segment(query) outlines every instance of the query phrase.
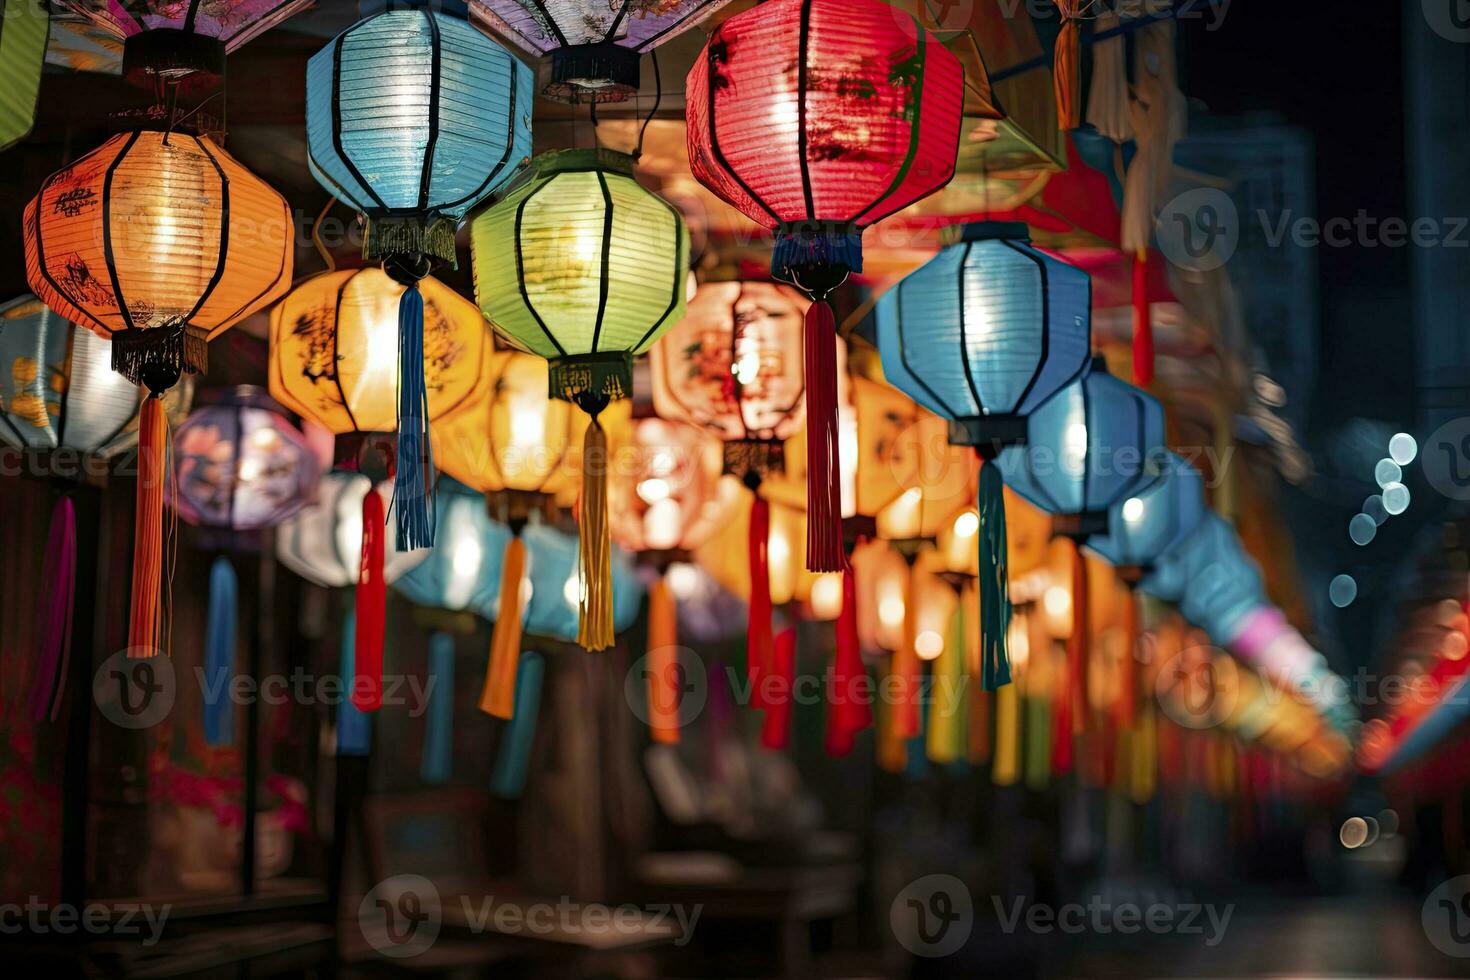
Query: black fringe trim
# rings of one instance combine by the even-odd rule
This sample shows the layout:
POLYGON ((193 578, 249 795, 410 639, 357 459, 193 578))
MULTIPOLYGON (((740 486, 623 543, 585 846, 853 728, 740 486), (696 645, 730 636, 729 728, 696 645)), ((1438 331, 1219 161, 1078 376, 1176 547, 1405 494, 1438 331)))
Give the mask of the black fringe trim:
POLYGON ((208 371, 208 354, 206 333, 178 320, 162 326, 151 328, 132 328, 116 332, 112 336, 111 361, 113 370, 133 383, 147 388, 155 394, 160 395, 176 384, 183 373, 202 374, 208 371))
POLYGON ((750 439, 729 441, 724 444, 724 473, 738 477, 743 481, 752 476, 763 479, 767 475, 785 473, 785 459, 783 442, 776 440, 750 439))
POLYGON ((549 363, 549 397, 581 405, 588 397, 599 400, 614 401, 631 397, 633 388, 632 354, 628 352, 612 352, 551 359, 549 363))

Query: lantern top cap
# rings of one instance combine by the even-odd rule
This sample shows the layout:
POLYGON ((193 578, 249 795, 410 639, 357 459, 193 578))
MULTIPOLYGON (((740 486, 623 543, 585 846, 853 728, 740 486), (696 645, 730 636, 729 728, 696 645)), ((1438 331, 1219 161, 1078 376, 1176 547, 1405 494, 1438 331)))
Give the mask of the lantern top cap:
POLYGON ((1093 373, 1111 376, 1111 374, 1105 356, 1101 354, 1093 354, 1090 360, 1089 373, 1093 373))
POLYGON ((959 241, 968 242, 999 240, 1030 242, 1029 226, 1023 222, 979 221, 965 224, 960 228, 959 241))
POLYGON ((538 156, 532 163, 532 179, 561 173, 595 171, 613 172, 632 177, 635 170, 636 158, 629 154, 605 148, 589 149, 570 149, 549 151, 538 156))

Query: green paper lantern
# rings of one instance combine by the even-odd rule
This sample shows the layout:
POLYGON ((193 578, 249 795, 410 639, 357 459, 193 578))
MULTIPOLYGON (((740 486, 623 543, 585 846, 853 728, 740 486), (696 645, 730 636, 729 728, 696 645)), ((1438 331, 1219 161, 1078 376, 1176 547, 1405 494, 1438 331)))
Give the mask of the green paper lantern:
POLYGON ((49 22, 45 4, 40 0, 0 0, 0 150, 6 149, 26 136, 34 125, 41 76, 49 34, 49 22))

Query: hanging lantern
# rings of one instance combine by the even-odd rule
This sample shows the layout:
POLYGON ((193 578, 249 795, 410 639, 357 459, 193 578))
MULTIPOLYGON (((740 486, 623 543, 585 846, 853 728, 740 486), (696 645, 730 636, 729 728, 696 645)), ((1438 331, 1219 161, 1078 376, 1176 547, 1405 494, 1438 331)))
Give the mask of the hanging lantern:
POLYGON ((684 314, 689 252, 687 232, 678 211, 635 181, 632 156, 602 149, 555 151, 537 157, 527 178, 474 220, 471 233, 476 290, 482 312, 512 344, 550 360, 549 395, 574 403, 592 418, 585 435, 581 519, 582 645, 589 650, 607 649, 614 642, 606 503, 607 437, 598 417, 612 401, 632 396, 632 357, 643 352, 684 314))
POLYGON ((695 178, 748 217, 775 231, 773 277, 797 284, 817 301, 806 312, 804 345, 809 389, 808 560, 813 571, 840 571, 846 564, 841 542, 840 497, 833 476, 839 472, 836 383, 839 368, 833 350, 835 320, 826 298, 852 273, 862 272, 861 230, 946 185, 956 166, 965 81, 960 63, 912 17, 876 0, 774 0, 722 22, 688 76, 686 91, 690 167, 695 178))
MULTIPOLYGON (((527 527, 525 534, 528 550, 533 557, 529 570, 531 596, 527 604, 525 627, 527 633, 582 645, 581 606, 580 544, 578 539, 547 525, 527 527)), ((623 631, 634 624, 643 600, 643 590, 625 552, 614 546, 608 559, 614 573, 611 580, 613 631, 623 631)))
POLYGON ((34 123, 41 78, 49 35, 49 17, 43 0, 0 0, 0 152, 22 139, 31 131, 34 123))
MULTIPOLYGON (((981 222, 962 227, 959 239, 883 296, 877 310, 878 343, 887 380, 923 406, 949 421, 951 444, 974 447, 983 464, 994 461, 1003 447, 1026 442, 1026 417, 1086 369, 1090 346, 1090 280, 1084 272, 1032 247, 1025 224, 981 222)), ((982 464, 979 487, 982 657, 986 689, 1006 683, 1009 610, 1002 470, 982 464)))
POLYGON ((166 424, 162 395, 186 372, 199 373, 207 367, 206 341, 276 299, 289 285, 293 257, 290 213, 286 201, 206 137, 141 130, 121 134, 47 179, 24 213, 23 234, 31 290, 56 313, 111 340, 112 368, 151 392, 141 411, 130 646, 138 651, 157 648, 162 565, 166 424))
POLYGON ((509 529, 490 518, 479 495, 452 480, 444 480, 441 494, 436 497, 437 518, 446 532, 428 552, 426 559, 397 578, 393 588, 417 605, 454 612, 471 612, 492 621, 498 617, 502 558, 511 535, 509 529))
POLYGON ((1009 484, 1028 501, 1054 515, 1053 530, 1073 543, 1072 629, 1069 642, 1070 698, 1063 701, 1064 710, 1071 710, 1073 731, 1081 731, 1085 718, 1088 664, 1088 579, 1080 546, 1092 536, 1110 534, 1109 513, 1156 482, 1164 468, 1164 411, 1158 402, 1146 393, 1111 376, 1103 359, 1095 358, 1088 373, 1041 404, 1030 415, 1028 444, 1004 449, 997 461, 1009 484))
POLYGON ((457 266, 454 237, 458 221, 470 208, 505 186, 531 152, 531 71, 460 17, 438 11, 436 2, 425 0, 406 10, 390 10, 357 22, 310 59, 307 70, 308 164, 321 185, 367 217, 364 257, 382 262, 384 272, 403 287, 398 308, 396 489, 398 546, 405 549, 432 546, 434 539, 432 495, 434 469, 428 431, 432 411, 428 402, 423 297, 420 284, 439 262, 457 266))
POLYGON ((1143 578, 1140 586, 1144 591, 1170 602, 1176 602, 1185 618, 1208 634, 1215 643, 1228 646, 1237 639, 1252 611, 1268 604, 1259 567, 1246 553, 1234 528, 1228 521, 1210 511, 1193 533, 1183 536, 1157 561, 1153 570, 1143 578))
MULTIPOLYGON (((332 471, 321 476, 316 500, 282 523, 275 533, 276 554, 281 563, 301 577, 323 588, 335 589, 356 586, 360 582, 363 499, 371 491, 379 497, 379 505, 385 514, 391 502, 391 486, 385 483, 375 486, 369 478, 359 473, 332 471)), ((385 542, 382 576, 386 583, 391 583, 428 557, 429 551, 399 552, 391 542, 385 542)))
POLYGON ((626 460, 614 468, 609 480, 609 523, 613 540, 632 552, 685 553, 697 547, 715 531, 736 491, 733 481, 720 481, 720 446, 696 427, 660 418, 644 418, 633 422, 626 460))
POLYGON ((151 87, 156 80, 173 79, 196 72, 217 76, 224 75, 226 54, 312 4, 310 0, 94 0, 54 0, 63 9, 91 20, 105 31, 123 40, 123 73, 133 83, 151 87))
POLYGON ((550 55, 551 77, 542 94, 562 102, 622 102, 637 92, 640 86, 639 56, 687 31, 730 0, 556 0, 550 3, 535 0, 470 0, 471 14, 532 55, 550 55))
MULTIPOLYGON (((1173 453, 1166 453, 1162 477, 1145 489, 1115 506, 1109 516, 1108 534, 1090 537, 1087 542, 1089 548, 1110 563, 1122 569, 1136 569, 1141 573, 1149 569, 1181 539, 1195 532, 1208 513, 1203 493, 1203 481, 1198 471, 1184 459, 1173 453)), ((1137 575, 1126 576, 1137 582, 1137 575)))

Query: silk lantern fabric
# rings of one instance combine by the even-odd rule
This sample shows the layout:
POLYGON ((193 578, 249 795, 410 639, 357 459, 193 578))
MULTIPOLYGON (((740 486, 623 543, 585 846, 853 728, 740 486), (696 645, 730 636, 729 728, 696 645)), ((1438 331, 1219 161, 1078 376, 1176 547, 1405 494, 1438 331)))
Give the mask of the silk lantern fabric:
POLYGON ((207 364, 206 341, 280 297, 290 286, 293 256, 290 213, 286 200, 206 137, 141 130, 120 134, 47 179, 25 210, 23 231, 28 277, 33 292, 57 313, 112 340, 113 369, 157 392, 172 385, 180 371, 202 372, 207 364))
MULTIPOLYGON (((33 296, 23 296, 0 306, 0 440, 21 450, 66 450, 107 458, 137 443, 141 390, 110 369, 110 342, 62 318, 33 296)), ((181 418, 187 413, 192 387, 180 384, 164 399, 167 414, 181 418)))
POLYGON ((1207 508, 1203 493, 1203 481, 1198 471, 1188 461, 1173 453, 1167 453, 1163 476, 1151 486, 1115 506, 1110 516, 1108 534, 1088 538, 1088 547, 1115 567, 1148 568, 1185 536, 1194 533, 1206 516, 1207 508))
POLYGON ((1227 646, 1238 637, 1253 610, 1268 603, 1258 565, 1246 554, 1232 525, 1215 513, 1208 514, 1194 533, 1184 537, 1160 559, 1154 571, 1142 580, 1141 589, 1166 601, 1176 602, 1185 618, 1206 632, 1214 643, 1227 646))
POLYGON ((551 56, 551 78, 544 94, 563 101, 621 102, 638 91, 640 83, 639 56, 691 28, 729 0, 470 0, 471 14, 530 54, 551 56))
POLYGON ((454 265, 454 225, 472 207, 504 186, 531 154, 532 71, 462 18, 429 9, 396 9, 368 17, 350 27, 309 60, 307 71, 308 164, 319 184, 369 218, 368 256, 423 255, 454 265))
MULTIPOLYGON (((569 642, 581 642, 579 615, 579 544, 577 538, 546 525, 533 525, 524 531, 528 551, 531 557, 528 570, 532 590, 525 617, 524 632, 569 642)), ((612 552, 612 619, 614 630, 620 632, 632 626, 638 615, 644 591, 628 557, 619 547, 612 552)))
POLYGON ((779 467, 780 443, 800 430, 805 420, 806 390, 802 345, 802 321, 810 302, 793 288, 776 282, 732 282, 703 283, 689 304, 685 316, 651 348, 649 357, 654 408, 661 417, 691 423, 714 433, 727 444, 730 471, 740 475, 749 469, 765 470, 779 467))
POLYGON ((949 182, 956 165, 965 81, 959 61, 911 16, 877 0, 772 0, 722 22, 688 75, 686 93, 689 159, 693 176, 727 202, 777 235, 772 270, 777 279, 792 281, 798 267, 819 265, 861 272, 861 229, 910 205, 949 182))
POLYGON ((392 587, 417 605, 453 611, 469 611, 493 621, 498 615, 502 556, 511 538, 510 529, 488 517, 483 497, 448 479, 436 496, 437 522, 443 531, 425 560, 399 577, 392 587))
MULTIPOLYGON (((391 432, 396 428, 398 360, 398 305, 406 288, 377 267, 324 272, 300 282, 271 312, 269 384, 270 394, 293 412, 317 422, 335 434, 391 432)), ((476 306, 431 276, 418 284, 423 296, 425 385, 430 419, 436 420, 467 405, 484 384, 487 360, 493 345, 486 324, 476 306)))
POLYGON ((0 152, 27 136, 33 126, 49 34, 49 18, 43 0, 0 0, 0 152))
MULTIPOLYGON (((275 536, 277 556, 281 563, 301 577, 324 588, 342 588, 358 585, 362 550, 363 498, 370 492, 377 494, 385 513, 391 504, 391 486, 384 484, 374 486, 369 477, 356 473, 332 471, 320 477, 316 500, 278 526, 275 536)), ((384 579, 391 583, 426 558, 428 551, 399 552, 390 541, 385 542, 384 579)))
POLYGON ((537 157, 527 178, 471 223, 471 243, 476 294, 484 315, 513 346, 539 355, 552 362, 551 393, 571 401, 584 395, 616 400, 632 394, 631 357, 644 352, 684 315, 689 254, 688 233, 678 210, 636 183, 633 157, 607 149, 553 151, 537 157))

